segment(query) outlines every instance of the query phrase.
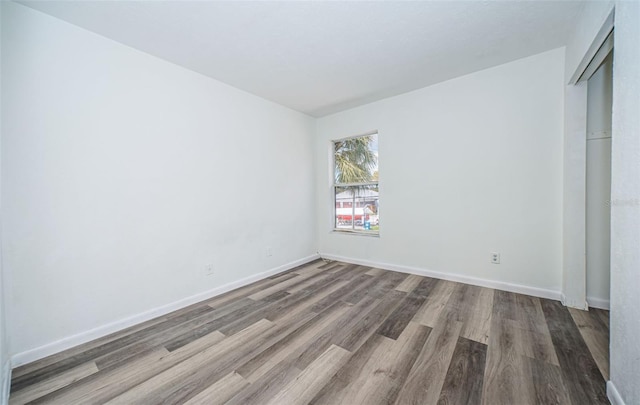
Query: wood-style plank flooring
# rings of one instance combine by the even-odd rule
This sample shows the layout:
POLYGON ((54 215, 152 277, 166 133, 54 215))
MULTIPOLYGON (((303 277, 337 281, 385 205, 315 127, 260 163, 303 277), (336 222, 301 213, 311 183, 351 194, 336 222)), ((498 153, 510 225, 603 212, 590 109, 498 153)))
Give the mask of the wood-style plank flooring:
POLYGON ((10 404, 225 404, 492 404, 606 404, 605 380, 608 376, 608 312, 599 310, 583 311, 570 310, 555 301, 469 285, 343 263, 316 261, 58 354, 13 370, 10 404))

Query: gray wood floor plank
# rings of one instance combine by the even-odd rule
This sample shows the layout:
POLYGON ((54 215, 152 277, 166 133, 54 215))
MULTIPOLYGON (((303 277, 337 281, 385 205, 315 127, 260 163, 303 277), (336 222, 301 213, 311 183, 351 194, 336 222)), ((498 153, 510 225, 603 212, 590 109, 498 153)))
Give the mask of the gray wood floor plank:
POLYGON ((314 305, 311 310, 315 312, 320 312, 325 309, 329 306, 333 304, 336 300, 342 300, 346 295, 358 290, 367 286, 367 282, 372 279, 372 276, 367 275, 363 274, 359 274, 354 278, 346 285, 340 289, 336 291, 314 305))
POLYGON ((369 293, 371 297, 377 298, 381 298, 402 283, 409 275, 405 273, 401 273, 390 271, 386 271, 380 275, 378 283, 370 289, 369 293))
POLYGON ((301 353, 297 353, 296 367, 300 369, 305 368, 333 344, 344 339, 348 334, 352 333, 351 326, 358 323, 364 317, 375 307, 378 301, 370 297, 367 297, 354 306, 351 306, 349 310, 332 325, 324 329, 311 339, 313 341, 301 353))
POLYGON ((266 405, 298 404, 302 405, 308 403, 326 383, 337 370, 347 361, 351 354, 349 351, 335 345, 331 345, 328 349, 295 378, 279 391, 266 405))
POLYGON ((296 368, 292 361, 282 361, 255 380, 248 388, 238 393, 227 402, 228 405, 264 404, 272 398, 286 386, 291 381, 300 375, 302 370, 296 368))
POLYGON ((463 317, 463 327, 461 331, 461 336, 483 344, 487 344, 489 339, 491 321, 493 314, 492 306, 493 302, 494 290, 488 288, 476 287, 478 292, 474 294, 475 302, 468 301, 470 305, 467 306, 465 310, 466 312, 463 317))
POLYGON ((355 381, 362 373, 372 354, 379 346, 383 344, 386 338, 377 334, 372 334, 365 343, 358 348, 347 361, 332 377, 327 383, 310 401, 310 404, 317 405, 323 404, 330 405, 336 404, 342 402, 345 391, 353 381, 355 381))
POLYGON ((397 340, 387 340, 384 345, 378 346, 368 361, 365 372, 351 382, 348 387, 354 387, 342 397, 342 404, 354 403, 374 405, 379 404, 390 404, 394 403, 406 379, 423 348, 431 332, 431 328, 415 323, 410 323, 397 340))
POLYGON ((448 301, 456 288, 456 283, 444 280, 438 280, 421 308, 419 309, 414 318, 415 321, 430 327, 434 327, 439 321, 442 313, 445 309, 448 301))
POLYGON ((240 391, 250 384, 238 374, 233 371, 226 376, 199 393, 194 397, 183 404, 186 405, 221 405, 226 403, 240 391))
POLYGON ((523 295, 516 295, 518 321, 521 327, 527 332, 522 334, 522 338, 526 343, 526 352, 524 354, 530 357, 541 360, 550 364, 559 365, 555 351, 540 302, 539 298, 523 295))
POLYGON ((370 278, 360 283, 357 287, 350 292, 346 294, 344 294, 341 298, 342 301, 353 304, 357 304, 361 299, 370 294, 371 289, 376 287, 381 279, 382 276, 378 275, 374 276, 364 273, 370 278))
POLYGON ((377 333, 391 339, 396 340, 404 330, 409 323, 409 322, 415 315, 417 311, 423 304, 427 297, 417 297, 409 295, 403 299, 399 306, 390 314, 378 329, 377 333))
POLYGON ((560 365, 564 381, 573 403, 588 404, 608 404, 606 393, 606 383, 599 369, 567 308, 562 306, 559 302, 543 299, 541 303, 560 365))
POLYGON ((438 402, 439 405, 473 405, 481 403, 487 347, 486 345, 463 337, 459 337, 440 395, 438 402))
POLYGON ((557 405, 571 405, 571 400, 564 384, 560 367, 537 359, 529 358, 525 360, 529 363, 534 386, 536 399, 536 403, 540 404, 557 405))
POLYGON ((454 352, 462 325, 459 321, 443 321, 434 327, 406 379, 395 404, 437 404, 449 365, 454 352))
POLYGON ((423 278, 423 277, 416 275, 410 274, 410 275, 394 289, 404 292, 409 293, 420 283, 423 278))
POLYGON ((425 298, 431 295, 434 289, 437 285, 439 280, 433 278, 427 277, 422 277, 422 278, 416 287, 410 292, 410 296, 415 297, 423 297, 425 298))
POLYGON ((608 332, 610 328, 610 324, 609 319, 610 321, 609 311, 601 309, 595 308, 590 308, 590 312, 591 311, 598 316, 598 317, 602 322, 607 331, 608 332))
MULTIPOLYGON (((530 369, 525 356, 521 354, 520 343, 518 339, 520 329, 517 322, 510 319, 493 316, 489 342, 487 350, 482 399, 482 405, 507 404, 537 405, 536 398, 530 369)), ((502 311, 503 307, 496 310, 502 311)))
POLYGON ((517 311, 516 294, 507 291, 495 290, 494 296, 493 309, 493 314, 496 318, 500 319, 504 319, 517 320, 517 311))
MULTIPOLYGON (((422 306, 437 283, 437 280, 430 278, 421 278, 421 280, 412 288, 410 292, 392 314, 390 314, 378 330, 377 333, 395 340, 403 332, 404 328, 408 325, 410 320, 414 318, 417 312, 422 306)), ((396 291, 400 291, 396 287, 396 291)))
POLYGON ((342 333, 339 338, 336 337, 333 342, 339 346, 353 352, 362 344, 367 340, 369 336, 378 328, 400 303, 406 294, 402 292, 393 290, 387 293, 374 308, 346 329, 346 333, 342 333))
POLYGON ((608 328, 599 315, 593 308, 587 311, 569 308, 571 315, 575 322, 597 365, 600 370, 602 375, 605 380, 609 380, 609 339, 608 328))

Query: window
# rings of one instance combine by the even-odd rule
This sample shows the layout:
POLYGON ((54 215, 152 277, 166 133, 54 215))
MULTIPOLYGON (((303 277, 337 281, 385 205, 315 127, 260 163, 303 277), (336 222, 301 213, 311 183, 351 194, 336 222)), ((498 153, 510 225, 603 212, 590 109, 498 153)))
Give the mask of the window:
POLYGON ((373 234, 379 234, 379 202, 378 171, 378 133, 372 133, 365 135, 333 141, 334 188, 335 210, 335 218, 334 229, 338 231, 346 231, 373 234))

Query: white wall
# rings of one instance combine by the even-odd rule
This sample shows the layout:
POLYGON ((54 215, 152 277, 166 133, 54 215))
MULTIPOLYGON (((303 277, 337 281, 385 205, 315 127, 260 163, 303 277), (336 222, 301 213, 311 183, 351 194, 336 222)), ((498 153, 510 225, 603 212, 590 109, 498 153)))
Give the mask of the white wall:
POLYGON ((561 286, 562 220, 562 161, 564 48, 551 51, 451 80, 416 91, 319 119, 317 127, 318 240, 321 254, 382 263, 392 263, 397 267, 444 272, 443 276, 494 281, 503 289, 512 284, 541 289, 535 292, 558 297, 561 286), (379 130, 380 182, 380 238, 332 233, 331 177, 329 145, 332 139, 364 133, 372 130, 379 130), (490 252, 501 252, 501 265, 490 264, 490 252))
POLYGON ((637 340, 640 335, 640 224, 640 26, 640 3, 621 1, 616 3, 615 38, 613 84, 612 163, 611 294, 611 346, 610 370, 611 380, 610 392, 615 390, 626 404, 640 404, 640 347, 637 340))
POLYGON ((23 360, 30 359, 24 352, 54 343, 50 350, 60 350, 55 342, 288 263, 292 263, 315 253, 315 229, 312 155, 314 122, 311 118, 14 3, 6 3, 3 18, 2 159, 3 263, 11 293, 8 302, 11 353, 23 360), (206 264, 213 264, 216 274, 207 278, 203 272, 206 264), (271 247, 274 255, 266 257, 266 247, 271 247))
POLYGON ((609 304, 610 272, 610 227, 611 171, 611 153, 612 65, 613 55, 611 54, 588 81, 586 155, 586 295, 589 306, 608 308, 609 304))

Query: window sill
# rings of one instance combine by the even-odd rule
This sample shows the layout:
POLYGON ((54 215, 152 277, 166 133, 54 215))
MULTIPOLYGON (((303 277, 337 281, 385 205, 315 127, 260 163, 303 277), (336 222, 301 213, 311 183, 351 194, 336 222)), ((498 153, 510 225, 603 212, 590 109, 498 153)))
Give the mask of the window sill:
POLYGON ((379 232, 364 231, 345 229, 333 229, 330 233, 339 234, 360 235, 364 236, 373 237, 380 237, 379 232))

